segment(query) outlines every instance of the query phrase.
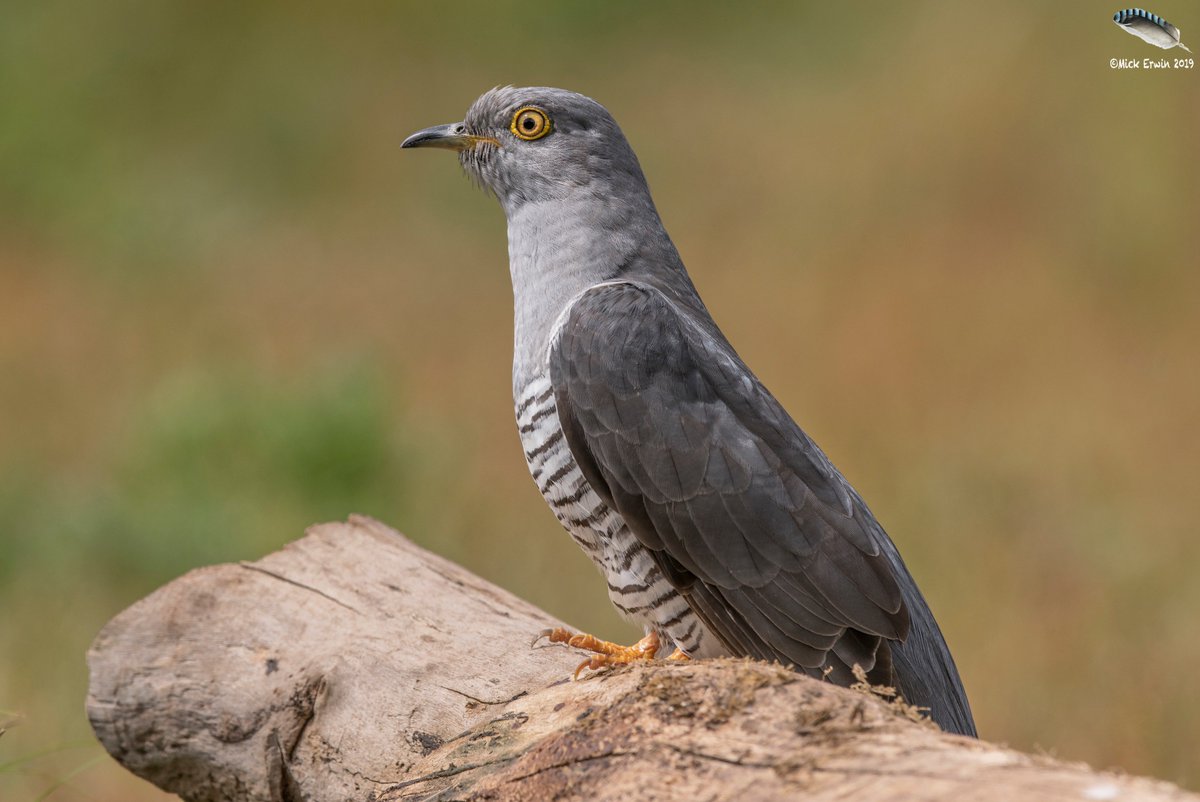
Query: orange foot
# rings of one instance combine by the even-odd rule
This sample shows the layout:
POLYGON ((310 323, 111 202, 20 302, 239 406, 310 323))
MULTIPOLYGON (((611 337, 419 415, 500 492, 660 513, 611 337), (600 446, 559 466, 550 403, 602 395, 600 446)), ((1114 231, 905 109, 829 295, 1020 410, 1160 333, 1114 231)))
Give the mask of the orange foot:
MULTIPOLYGON (((585 668, 596 670, 604 667, 653 660, 661 645, 657 632, 652 632, 631 646, 623 646, 598 639, 589 634, 576 634, 560 627, 541 631, 534 639, 534 643, 544 636, 552 643, 564 643, 571 647, 593 652, 593 656, 583 661, 574 672, 575 679, 585 668)), ((678 659, 673 654, 671 659, 678 659)))

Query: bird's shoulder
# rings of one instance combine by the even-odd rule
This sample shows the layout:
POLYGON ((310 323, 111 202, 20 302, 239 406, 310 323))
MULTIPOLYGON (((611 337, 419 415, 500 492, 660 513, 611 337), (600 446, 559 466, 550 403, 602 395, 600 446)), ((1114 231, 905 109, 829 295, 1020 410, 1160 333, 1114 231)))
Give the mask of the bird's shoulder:
POLYGON ((595 284, 577 295, 565 309, 550 339, 550 376, 559 393, 573 391, 577 403, 589 401, 582 395, 611 398, 613 403, 641 412, 643 426, 661 428, 664 416, 673 419, 685 410, 702 416, 716 435, 718 422, 728 438, 734 429, 754 439, 756 449, 765 448, 793 471, 799 470, 816 496, 831 509, 848 516, 856 514, 860 501, 817 444, 806 434, 736 352, 697 297, 643 280, 621 279, 595 284))
POLYGON ((739 371, 749 372, 689 285, 678 288, 671 283, 639 278, 617 278, 591 285, 570 299, 551 328, 548 344, 551 352, 560 347, 579 349, 583 347, 596 354, 619 349, 623 352, 642 352, 644 363, 653 356, 665 361, 679 355, 679 349, 704 352, 710 359, 717 358, 734 363, 739 371))

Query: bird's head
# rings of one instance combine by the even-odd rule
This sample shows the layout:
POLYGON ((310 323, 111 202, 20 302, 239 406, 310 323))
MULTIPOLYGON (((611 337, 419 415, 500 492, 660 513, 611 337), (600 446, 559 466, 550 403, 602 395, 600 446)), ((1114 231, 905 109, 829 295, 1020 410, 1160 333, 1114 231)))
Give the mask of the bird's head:
POLYGON ((462 121, 416 131, 403 142, 403 148, 436 147, 456 150, 466 173, 498 197, 508 212, 529 202, 551 202, 563 200, 581 191, 600 197, 616 198, 647 195, 644 178, 636 158, 616 122, 604 107, 586 96, 565 90, 545 87, 522 88, 502 87, 487 91, 473 103, 462 121))

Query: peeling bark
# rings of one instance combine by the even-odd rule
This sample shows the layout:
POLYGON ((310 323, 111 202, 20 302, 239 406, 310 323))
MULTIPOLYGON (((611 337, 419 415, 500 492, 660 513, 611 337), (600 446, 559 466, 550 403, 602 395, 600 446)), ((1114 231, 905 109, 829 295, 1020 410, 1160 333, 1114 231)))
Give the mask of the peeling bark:
POLYGON ((333 801, 607 799, 673 800, 880 799, 1199 800, 1168 783, 1110 774, 943 733, 905 707, 865 690, 841 689, 768 664, 734 660, 655 663, 606 672, 575 683, 568 679, 580 656, 558 645, 526 646, 535 632, 562 623, 366 517, 319 526, 300 540, 257 562, 202 568, 172 582, 117 616, 98 635, 88 655, 91 674, 87 711, 99 740, 126 768, 187 800, 333 801))

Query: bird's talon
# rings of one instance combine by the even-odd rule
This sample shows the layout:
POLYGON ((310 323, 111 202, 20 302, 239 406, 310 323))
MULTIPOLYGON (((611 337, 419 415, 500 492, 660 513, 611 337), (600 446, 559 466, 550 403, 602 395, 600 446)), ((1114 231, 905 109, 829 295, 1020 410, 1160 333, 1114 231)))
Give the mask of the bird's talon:
POLYGON ((550 643, 568 643, 574 637, 572 633, 561 627, 543 629, 535 635, 531 642, 531 647, 535 646, 541 638, 547 638, 550 643))
POLYGON ((563 631, 562 628, 547 628, 536 633, 531 642, 530 646, 532 647, 537 645, 538 641, 544 638, 548 638, 552 643, 556 642, 554 638, 554 633, 563 631))
POLYGON ((657 633, 652 632, 631 646, 624 646, 599 639, 589 634, 579 633, 572 633, 562 628, 556 628, 552 630, 543 630, 534 640, 534 644, 542 637, 547 637, 551 643, 564 643, 573 648, 594 652, 594 655, 583 661, 576 669, 573 676, 576 680, 583 669, 598 670, 605 667, 655 659, 661 643, 657 633))
POLYGON ((583 661, 578 665, 573 674, 573 680, 578 680, 581 672, 586 669, 595 671, 608 665, 603 655, 597 655, 583 661))

